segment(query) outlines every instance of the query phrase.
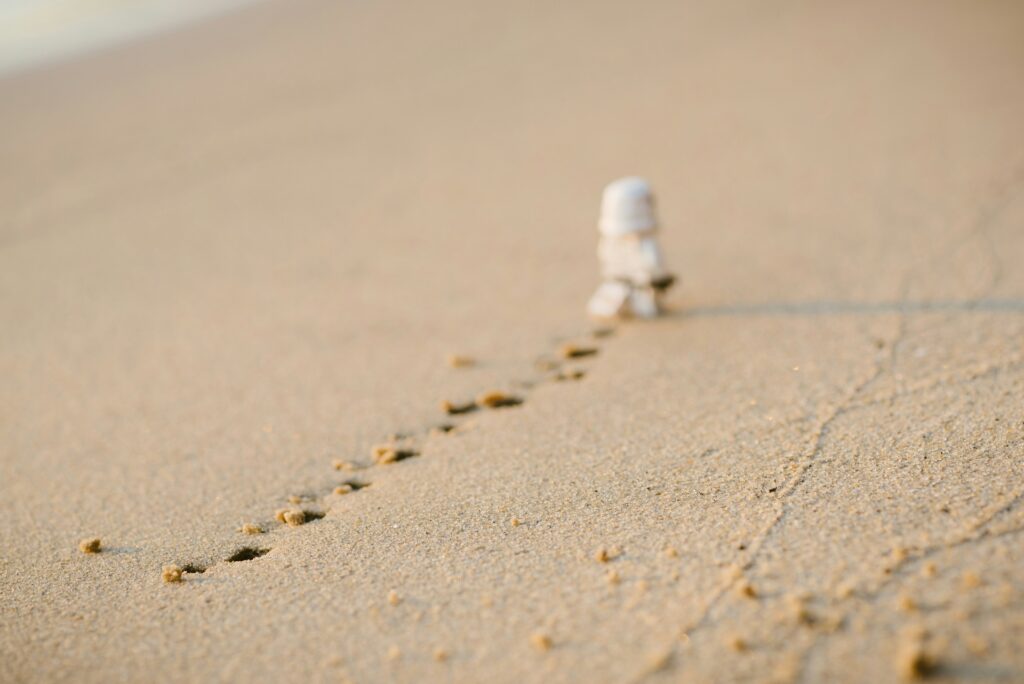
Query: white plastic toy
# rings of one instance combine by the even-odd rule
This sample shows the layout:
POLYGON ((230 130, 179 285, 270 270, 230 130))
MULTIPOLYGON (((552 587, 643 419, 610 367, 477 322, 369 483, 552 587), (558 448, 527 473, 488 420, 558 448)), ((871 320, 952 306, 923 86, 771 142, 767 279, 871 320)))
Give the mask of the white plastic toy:
POLYGON ((632 316, 643 318, 655 318, 662 310, 660 297, 676 280, 666 269, 656 237, 657 225, 653 195, 649 183, 641 178, 629 177, 614 181, 604 188, 599 225, 600 235, 598 253, 603 281, 588 303, 588 313, 595 318, 604 319, 632 316))

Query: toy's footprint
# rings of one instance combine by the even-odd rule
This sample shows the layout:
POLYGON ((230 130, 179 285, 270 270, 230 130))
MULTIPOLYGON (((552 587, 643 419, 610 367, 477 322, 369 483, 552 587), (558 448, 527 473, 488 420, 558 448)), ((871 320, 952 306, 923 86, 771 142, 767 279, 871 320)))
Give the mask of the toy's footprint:
POLYGON ((358 491, 369 486, 372 483, 366 483, 355 480, 348 480, 341 483, 333 489, 333 493, 337 495, 344 495, 358 491))
MULTIPOLYGON (((374 446, 371 451, 372 463, 367 464, 335 459, 332 465, 336 471, 356 471, 401 462, 420 455, 422 446, 412 434, 397 433, 390 436, 385 443, 374 446)), ((598 355, 600 350, 596 345, 567 342, 560 347, 556 356, 546 355, 539 358, 535 364, 537 370, 546 374, 545 381, 577 381, 585 378, 585 371, 576 367, 563 367, 564 362, 591 358, 598 355)), ((441 411, 450 416, 459 416, 483 410, 494 410, 521 406, 525 400, 523 396, 492 389, 471 400, 459 403, 448 401, 441 402, 441 411)), ((290 508, 278 510, 275 514, 276 520, 284 525, 295 527, 323 518, 326 514, 318 510, 298 507, 302 503, 323 501, 316 495, 289 496, 290 508)), ((264 555, 271 549, 247 546, 237 550, 225 560, 229 562, 249 561, 264 555)), ((431 437, 459 431, 460 422, 456 420, 437 424, 419 432, 421 437, 431 437)), ((369 482, 350 479, 341 482, 328 491, 335 495, 346 495, 370 486, 369 482)), ((606 338, 616 333, 614 328, 597 328, 590 332, 589 339, 594 340, 606 338)), ((242 526, 241 531, 247 534, 258 534, 267 531, 267 526, 249 523, 242 526)), ((183 568, 184 572, 203 573, 207 568, 191 563, 183 568)), ((529 391, 536 385, 536 380, 516 384, 517 389, 529 391)), ((456 367, 466 364, 454 363, 456 367)))
POLYGON ((254 547, 244 547, 239 549, 226 559, 227 562, 234 562, 249 561, 269 553, 270 549, 254 547))
POLYGON ((373 459, 376 464, 388 464, 395 463, 418 456, 419 452, 410 448, 399 447, 393 444, 384 444, 373 447, 373 459))

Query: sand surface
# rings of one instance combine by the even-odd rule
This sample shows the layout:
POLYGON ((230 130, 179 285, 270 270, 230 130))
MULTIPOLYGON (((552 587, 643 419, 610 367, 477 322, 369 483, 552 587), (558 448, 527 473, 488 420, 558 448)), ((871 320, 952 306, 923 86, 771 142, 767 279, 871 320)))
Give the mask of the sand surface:
POLYGON ((936 681, 1002 682, 1024 680, 1024 10, 1022 2, 481 2, 458 0, 418 3, 297 0, 264 4, 138 44, 0 81, 0 681, 707 682, 716 681, 895 682, 914 653, 937 660, 936 681), (582 308, 597 280, 595 216, 603 183, 639 172, 659 189, 666 255, 683 280, 669 317, 593 339, 582 308), (523 405, 458 416, 444 435, 439 401, 468 399, 491 388, 516 393, 523 405), (561 365, 586 371, 583 379, 556 381, 535 363, 569 341, 598 348, 598 354, 561 365), (400 432, 417 457, 373 466, 370 448, 400 432), (293 528, 273 519, 292 496, 321 518, 293 528), (194 566, 179 585, 161 581, 163 565, 194 566), (474 368, 449 369, 447 353, 477 357, 474 368), (79 553, 80 538, 100 536, 103 553, 79 553), (251 561, 226 561, 247 546, 270 551, 251 561), (350 478, 370 486, 342 496, 331 492, 350 478), (241 535, 242 523, 262 524, 265 534, 241 535), (353 461, 360 470, 335 471, 332 460, 353 461))

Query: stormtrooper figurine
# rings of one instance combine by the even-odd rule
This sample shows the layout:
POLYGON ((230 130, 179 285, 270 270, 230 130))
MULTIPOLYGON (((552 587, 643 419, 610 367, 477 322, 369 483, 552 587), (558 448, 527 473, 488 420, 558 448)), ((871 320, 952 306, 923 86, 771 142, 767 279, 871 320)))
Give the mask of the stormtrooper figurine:
POLYGON ((661 311, 660 296, 674 283, 675 277, 667 272, 656 237, 657 223, 655 215, 653 194, 647 181, 636 176, 615 180, 604 189, 599 224, 600 235, 598 253, 603 281, 588 303, 588 312, 593 318, 604 319, 632 316, 640 318, 655 318, 661 311))

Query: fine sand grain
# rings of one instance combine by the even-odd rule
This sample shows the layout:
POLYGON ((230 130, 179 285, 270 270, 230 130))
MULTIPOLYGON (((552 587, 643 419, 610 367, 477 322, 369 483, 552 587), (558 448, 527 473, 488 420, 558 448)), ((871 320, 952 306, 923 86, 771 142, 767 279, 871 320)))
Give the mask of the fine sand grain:
POLYGON ((534 2, 267 2, 176 32, 0 82, 0 605, 0 681, 705 682, 740 681, 896 682, 906 677, 991 683, 1024 680, 1024 105, 1024 4, 1017 2, 534 2), (595 331, 581 311, 597 280, 595 216, 602 184, 627 173, 648 175, 658 192, 666 257, 679 278, 666 318, 595 331), (79 540, 101 537, 102 553, 80 553, 79 540), (441 362, 470 351, 475 364, 441 362))

